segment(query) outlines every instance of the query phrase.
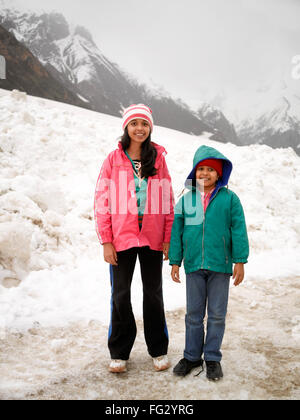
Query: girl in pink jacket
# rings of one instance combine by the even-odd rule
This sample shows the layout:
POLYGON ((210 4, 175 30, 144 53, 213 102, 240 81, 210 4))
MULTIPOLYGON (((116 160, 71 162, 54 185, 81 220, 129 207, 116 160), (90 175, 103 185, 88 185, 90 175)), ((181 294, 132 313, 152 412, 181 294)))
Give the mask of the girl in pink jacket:
POLYGON ((108 344, 111 356, 110 372, 126 372, 126 364, 136 337, 136 325, 131 305, 130 290, 137 257, 139 257, 144 294, 143 305, 144 331, 149 354, 152 356, 155 370, 161 371, 170 367, 167 356, 168 344, 168 332, 166 324, 162 291, 162 275, 163 255, 167 261, 174 214, 172 185, 165 159, 166 152, 164 148, 152 142, 153 121, 151 108, 140 104, 131 106, 124 111, 122 125, 124 133, 117 149, 109 154, 103 164, 97 183, 95 195, 95 217, 97 234, 104 249, 104 260, 110 264, 110 272, 112 292, 111 305, 111 318, 108 344))

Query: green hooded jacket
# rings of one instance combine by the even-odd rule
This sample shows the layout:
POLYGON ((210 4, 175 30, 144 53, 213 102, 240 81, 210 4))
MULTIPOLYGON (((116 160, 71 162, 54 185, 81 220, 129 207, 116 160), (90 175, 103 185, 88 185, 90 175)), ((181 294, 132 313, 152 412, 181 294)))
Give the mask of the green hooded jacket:
POLYGON ((206 146, 202 146, 196 151, 193 162, 193 168, 186 181, 184 186, 190 190, 182 196, 176 206, 169 253, 170 265, 181 265, 183 260, 186 274, 202 269, 232 274, 232 263, 246 263, 249 255, 249 245, 243 208, 237 195, 226 187, 232 171, 232 163, 223 155, 214 148, 206 146), (219 178, 204 215, 200 192, 196 185, 196 167, 201 161, 213 158, 223 160, 223 175, 219 178))

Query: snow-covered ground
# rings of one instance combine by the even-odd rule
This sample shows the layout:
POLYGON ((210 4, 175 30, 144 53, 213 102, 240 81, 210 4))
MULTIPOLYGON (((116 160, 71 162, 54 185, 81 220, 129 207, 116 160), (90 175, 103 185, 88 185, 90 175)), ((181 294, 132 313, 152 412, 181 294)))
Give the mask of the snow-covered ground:
MULTIPOLYGON (((35 361, 40 357, 62 354, 66 355, 72 346, 78 350, 74 363, 75 370, 83 366, 80 359, 81 340, 93 343, 98 331, 101 336, 101 360, 108 359, 103 333, 109 321, 110 291, 108 267, 103 261, 102 254, 94 228, 93 211, 94 188, 102 162, 109 152, 117 147, 117 139, 121 134, 121 119, 58 103, 31 97, 15 92, 0 91, 0 344, 1 348, 0 387, 0 398, 27 398, 33 388, 48 388, 59 365, 54 362, 45 370, 37 368, 35 361), (23 357, 14 355, 14 347, 23 357)), ((176 198, 182 190, 184 181, 191 168, 194 152, 202 144, 214 146, 232 160, 234 168, 229 187, 240 196, 246 214, 251 250, 245 281, 239 288, 232 288, 228 330, 224 345, 232 364, 228 366, 231 371, 215 395, 204 379, 200 381, 202 392, 210 398, 299 398, 299 362, 300 328, 299 293, 300 264, 300 159, 292 149, 274 149, 261 145, 242 147, 210 141, 205 135, 197 137, 156 126, 152 138, 168 150, 167 161, 172 178, 176 198), (291 387, 284 393, 275 392, 280 385, 269 386, 269 392, 259 392, 253 368, 262 382, 272 376, 265 370, 269 355, 280 371, 278 364, 290 365, 280 375, 294 378, 291 387), (242 394, 240 388, 235 391, 232 382, 239 383, 239 378, 251 378, 242 394), (231 373, 235 362, 243 372, 231 373), (271 346, 276 347, 276 352, 271 352, 271 346)), ((182 355, 184 326, 180 321, 176 330, 176 313, 181 321, 185 302, 184 277, 181 285, 175 284, 170 280, 170 266, 164 263, 164 289, 165 305, 174 329, 171 358, 174 363, 182 355)), ((142 288, 137 266, 134 277, 132 292, 133 309, 138 320, 142 318, 142 288)), ((115 390, 108 386, 101 395, 95 383, 94 393, 90 387, 79 398, 117 398, 115 390)), ((173 386, 169 385, 167 398, 182 398, 173 386)), ((188 391, 181 394, 187 398, 196 399, 201 397, 188 391)), ((186 389, 191 382, 176 382, 180 390, 186 389)), ((94 343, 90 358, 97 353, 94 343)), ((169 384, 173 377, 163 375, 169 384)), ((119 392, 124 399, 131 396, 119 392)))

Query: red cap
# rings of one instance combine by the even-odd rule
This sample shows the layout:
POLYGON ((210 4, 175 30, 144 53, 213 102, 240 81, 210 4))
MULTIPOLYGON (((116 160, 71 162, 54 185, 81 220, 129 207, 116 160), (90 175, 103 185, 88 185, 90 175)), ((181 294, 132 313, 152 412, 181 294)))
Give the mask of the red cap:
POLYGON ((216 159, 207 159, 202 161, 197 165, 196 169, 201 166, 207 166, 212 168, 216 170, 216 171, 221 178, 223 170, 223 165, 222 160, 216 159))

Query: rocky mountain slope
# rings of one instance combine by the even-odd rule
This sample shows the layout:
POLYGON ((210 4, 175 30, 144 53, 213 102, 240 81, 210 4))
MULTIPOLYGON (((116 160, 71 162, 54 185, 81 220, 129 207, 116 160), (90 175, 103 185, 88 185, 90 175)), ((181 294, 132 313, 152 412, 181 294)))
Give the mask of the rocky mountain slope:
POLYGON ((235 133, 230 133, 219 125, 214 125, 214 121, 207 121, 200 115, 192 111, 183 101, 173 98, 169 95, 149 88, 141 84, 102 54, 89 32, 81 26, 72 27, 60 13, 45 13, 23 12, 7 7, 2 9, 0 20, 0 24, 16 37, 18 41, 24 44, 43 65, 49 73, 67 89, 73 92, 88 108, 96 111, 118 116, 128 104, 143 102, 148 104, 153 110, 155 117, 156 124, 170 128, 198 135, 204 132, 209 132, 215 140, 226 142, 238 142, 235 133))
POLYGON ((28 48, 21 43, 9 32, 0 25, 0 55, 5 58, 6 66, 6 79, 0 79, 0 88, 11 90, 14 89, 25 91, 29 94, 36 96, 41 96, 45 98, 85 107, 85 103, 52 76, 35 57, 28 48))
POLYGON ((234 125, 229 122, 220 109, 214 107, 210 104, 203 102, 199 107, 197 111, 199 118, 210 126, 214 127, 217 132, 223 135, 223 141, 226 142, 226 139, 230 138, 232 139, 232 143, 237 144, 241 144, 236 133, 234 125))

